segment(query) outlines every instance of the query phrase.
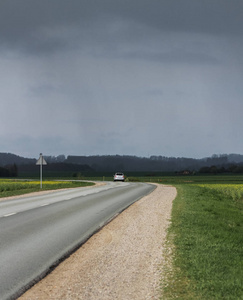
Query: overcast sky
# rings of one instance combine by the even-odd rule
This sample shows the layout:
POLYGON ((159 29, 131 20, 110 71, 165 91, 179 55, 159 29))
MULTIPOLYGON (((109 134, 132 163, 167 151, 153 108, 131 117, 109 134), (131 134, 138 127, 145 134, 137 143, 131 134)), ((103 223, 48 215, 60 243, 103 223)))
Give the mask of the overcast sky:
POLYGON ((8 152, 27 157, 38 158, 41 151, 44 155, 105 155, 110 154, 148 156, 154 155, 201 158, 215 154, 243 153, 243 0, 71 0, 0 0, 0 100, 1 106, 0 129, 0 152, 8 152))

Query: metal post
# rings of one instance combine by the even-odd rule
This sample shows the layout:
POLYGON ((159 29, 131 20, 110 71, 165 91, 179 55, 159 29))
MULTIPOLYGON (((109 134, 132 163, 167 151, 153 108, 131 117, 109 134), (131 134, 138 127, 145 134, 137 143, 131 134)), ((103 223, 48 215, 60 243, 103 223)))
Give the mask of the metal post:
POLYGON ((41 161, 40 168, 40 187, 42 190, 42 163, 41 161))
POLYGON ((40 153, 40 187, 42 190, 42 164, 43 162, 42 157, 42 153, 40 153))

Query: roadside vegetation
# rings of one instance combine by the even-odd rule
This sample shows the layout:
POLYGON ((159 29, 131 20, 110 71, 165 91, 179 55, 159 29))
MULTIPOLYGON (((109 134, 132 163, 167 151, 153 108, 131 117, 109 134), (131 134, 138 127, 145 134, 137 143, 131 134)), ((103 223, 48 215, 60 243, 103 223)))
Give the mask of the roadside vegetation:
POLYGON ((168 260, 172 259, 171 265, 166 267, 166 277, 161 283, 163 291, 163 299, 233 299, 243 299, 243 177, 234 177, 215 176, 209 177, 201 176, 190 180, 186 180, 180 177, 176 183, 176 178, 171 178, 178 193, 173 205, 171 223, 168 233, 167 240, 167 246, 168 260))
MULTIPOLYGON (((177 196, 173 204, 171 223, 167 237, 167 251, 169 263, 165 271, 166 277, 161 282, 161 287, 163 291, 163 299, 171 300, 172 299, 192 300, 225 299, 230 300, 243 299, 243 176, 234 174, 214 175, 212 174, 180 175, 160 173, 125 173, 127 181, 135 181, 157 183, 176 186, 177 190, 177 196)), ((113 180, 107 173, 102 180, 113 180)))
MULTIPOLYGON (((125 173, 127 180, 132 182, 139 181, 152 182, 175 186, 177 190, 177 196, 173 203, 171 223, 167 236, 166 250, 168 262, 163 273, 166 275, 161 282, 163 298, 169 300, 173 299, 192 300, 225 299, 230 300, 243 299, 243 175, 188 175, 184 176, 172 174, 125 173)), ((39 180, 22 180, 0 179, 0 197, 11 196, 43 190, 48 190, 92 185, 93 184, 73 179, 99 180, 104 181, 113 180, 112 173, 93 173, 80 174, 70 177, 71 181, 65 181, 45 180, 41 190, 39 180)))
POLYGON ((36 180, 27 180, 7 179, 0 179, 0 198, 5 197, 13 196, 30 193, 33 192, 49 190, 53 190, 67 188, 83 187, 88 186, 94 185, 95 184, 90 182, 74 181, 56 181, 52 180, 44 181, 42 183, 42 189, 40 189, 40 181, 36 180))

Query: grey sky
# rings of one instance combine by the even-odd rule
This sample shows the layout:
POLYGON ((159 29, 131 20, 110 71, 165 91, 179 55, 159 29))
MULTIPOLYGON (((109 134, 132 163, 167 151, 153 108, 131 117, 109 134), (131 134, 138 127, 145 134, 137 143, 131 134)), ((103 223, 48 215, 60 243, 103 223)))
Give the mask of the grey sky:
POLYGON ((37 157, 41 151, 46 155, 70 154, 74 155, 113 154, 126 154, 142 156, 157 155, 200 158, 214 154, 233 153, 243 153, 243 140, 241 134, 243 127, 243 98, 243 0, 146 0, 40 0, 0 0, 0 99, 1 107, 0 130, 0 152, 9 152, 29 157, 37 157))

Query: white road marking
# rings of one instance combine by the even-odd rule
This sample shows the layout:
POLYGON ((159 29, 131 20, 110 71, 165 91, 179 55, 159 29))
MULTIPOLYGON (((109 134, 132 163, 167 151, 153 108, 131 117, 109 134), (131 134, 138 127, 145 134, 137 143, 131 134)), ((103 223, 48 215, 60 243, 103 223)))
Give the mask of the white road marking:
POLYGON ((7 217, 17 214, 15 211, 14 213, 10 213, 5 215, 3 215, 3 217, 7 217))
POLYGON ((50 203, 45 203, 47 204, 43 204, 39 207, 42 207, 50 205, 50 203))

